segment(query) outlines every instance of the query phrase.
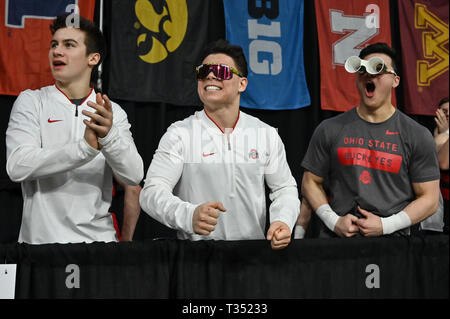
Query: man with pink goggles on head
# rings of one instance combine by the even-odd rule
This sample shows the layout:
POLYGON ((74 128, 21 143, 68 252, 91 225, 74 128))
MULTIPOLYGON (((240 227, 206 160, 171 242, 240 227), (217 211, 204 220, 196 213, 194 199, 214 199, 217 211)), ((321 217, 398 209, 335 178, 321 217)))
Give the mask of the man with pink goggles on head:
POLYGON ((282 249, 290 243, 292 230, 298 217, 300 205, 296 183, 287 164, 284 146, 275 129, 255 118, 244 113, 239 109, 240 97, 247 87, 247 63, 241 47, 230 45, 226 40, 220 40, 209 45, 203 53, 201 65, 196 68, 199 96, 204 105, 204 109, 185 119, 172 124, 162 138, 148 171, 144 187, 140 196, 141 207, 151 216, 167 226, 178 230, 178 237, 182 239, 199 240, 205 239, 224 240, 266 239, 270 241, 272 249, 282 249), (265 181, 270 189, 270 227, 265 235, 266 212, 265 181))

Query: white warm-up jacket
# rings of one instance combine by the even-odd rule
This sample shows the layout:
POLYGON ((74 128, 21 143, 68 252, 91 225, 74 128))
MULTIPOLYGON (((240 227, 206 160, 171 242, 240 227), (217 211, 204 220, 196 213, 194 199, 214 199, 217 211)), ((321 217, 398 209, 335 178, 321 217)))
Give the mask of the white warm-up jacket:
POLYGON ((300 208, 297 186, 287 163, 284 146, 276 130, 258 119, 246 114, 241 111, 237 123, 229 135, 223 132, 203 110, 181 121, 172 124, 162 138, 151 162, 140 198, 141 208, 151 216, 167 226, 178 230, 178 238, 195 240, 204 239, 227 240, 264 239, 266 217, 265 181, 270 189, 270 222, 281 221, 287 224, 292 231, 298 216, 300 208), (195 207, 208 201, 221 202, 226 209, 219 217, 215 230, 209 236, 201 236, 193 233, 192 219, 195 207))
POLYGON ((126 114, 117 103, 112 102, 113 118, 113 125, 108 135, 100 139, 101 151, 93 149, 84 139, 85 125, 82 119, 90 119, 81 113, 84 109, 95 113, 95 110, 87 105, 87 101, 95 101, 95 90, 91 91, 89 96, 79 106, 75 106, 56 86, 52 85, 36 90, 26 90, 19 95, 13 106, 6 135, 7 157, 7 172, 12 181, 21 182, 24 203, 22 222, 18 241, 35 244, 104 241, 116 241, 116 235, 111 216, 108 212, 112 198, 112 172, 124 183, 135 185, 139 183, 143 176, 143 161, 138 153, 132 137, 126 114))

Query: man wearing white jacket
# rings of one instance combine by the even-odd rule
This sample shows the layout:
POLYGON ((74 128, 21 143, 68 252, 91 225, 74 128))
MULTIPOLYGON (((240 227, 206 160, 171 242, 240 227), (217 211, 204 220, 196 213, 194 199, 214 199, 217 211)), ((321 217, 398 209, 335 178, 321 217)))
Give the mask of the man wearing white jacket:
POLYGON ((209 239, 222 240, 269 239, 273 249, 280 249, 287 246, 300 209, 297 186, 287 163, 284 146, 275 129, 255 118, 246 114, 239 110, 240 95, 247 87, 247 64, 242 49, 237 46, 231 46, 226 40, 220 40, 207 47, 203 55, 202 64, 197 68, 198 90, 199 97, 204 104, 204 110, 171 125, 161 140, 148 171, 144 187, 140 195, 141 208, 154 218, 167 226, 178 230, 178 238, 194 240, 209 239), (266 218, 265 181, 270 189, 270 225, 266 237, 264 233, 266 218))
POLYGON ((49 63, 56 84, 36 90, 26 90, 19 95, 13 106, 6 135, 7 157, 7 173, 14 182, 21 182, 24 202, 22 222, 18 241, 34 244, 105 241, 117 241, 112 218, 108 212, 112 197, 112 182, 113 174, 124 183, 131 185, 137 185, 143 177, 143 163, 132 138, 126 113, 115 103, 110 101, 106 95, 96 94, 90 85, 91 72, 100 62, 104 54, 104 41, 101 33, 93 23, 80 16, 80 28, 66 27, 67 17, 61 16, 56 19, 51 27, 53 36, 50 44, 49 63))

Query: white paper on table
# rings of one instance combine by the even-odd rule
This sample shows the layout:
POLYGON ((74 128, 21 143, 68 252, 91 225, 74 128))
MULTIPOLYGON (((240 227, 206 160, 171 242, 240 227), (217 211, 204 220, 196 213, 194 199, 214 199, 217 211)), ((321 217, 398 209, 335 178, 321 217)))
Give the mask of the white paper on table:
POLYGON ((17 264, 0 264, 0 299, 14 299, 15 295, 15 290, 16 272, 17 264))

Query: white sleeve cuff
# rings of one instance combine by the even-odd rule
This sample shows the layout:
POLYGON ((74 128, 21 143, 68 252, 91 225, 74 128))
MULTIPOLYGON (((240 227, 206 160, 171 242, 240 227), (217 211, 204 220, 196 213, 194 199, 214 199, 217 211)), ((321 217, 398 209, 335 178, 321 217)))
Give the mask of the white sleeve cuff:
POLYGON ((193 235, 194 234, 193 225, 193 215, 195 210, 197 206, 189 203, 187 208, 186 209, 187 213, 185 215, 184 226, 181 226, 181 230, 189 234, 189 235, 193 235))
POLYGON ((337 222, 340 217, 340 216, 335 213, 332 209, 329 204, 322 204, 316 211, 316 213, 324 223, 330 230, 334 232, 334 229, 337 222))
POLYGON ((108 133, 105 137, 101 138, 99 136, 98 141, 98 143, 103 146, 104 146, 107 144, 116 137, 118 133, 118 128, 113 125, 108 133))
POLYGON ((383 234, 385 235, 394 233, 394 232, 408 227, 411 226, 411 220, 406 212, 402 210, 399 213, 391 215, 392 216, 381 218, 381 219, 383 230, 383 234))
POLYGON ((303 239, 305 234, 305 229, 300 225, 296 225, 294 233, 294 239, 303 239))
POLYGON ((86 156, 89 157, 95 157, 100 151, 94 148, 86 141, 84 137, 81 140, 80 144, 79 144, 81 152, 86 156))

